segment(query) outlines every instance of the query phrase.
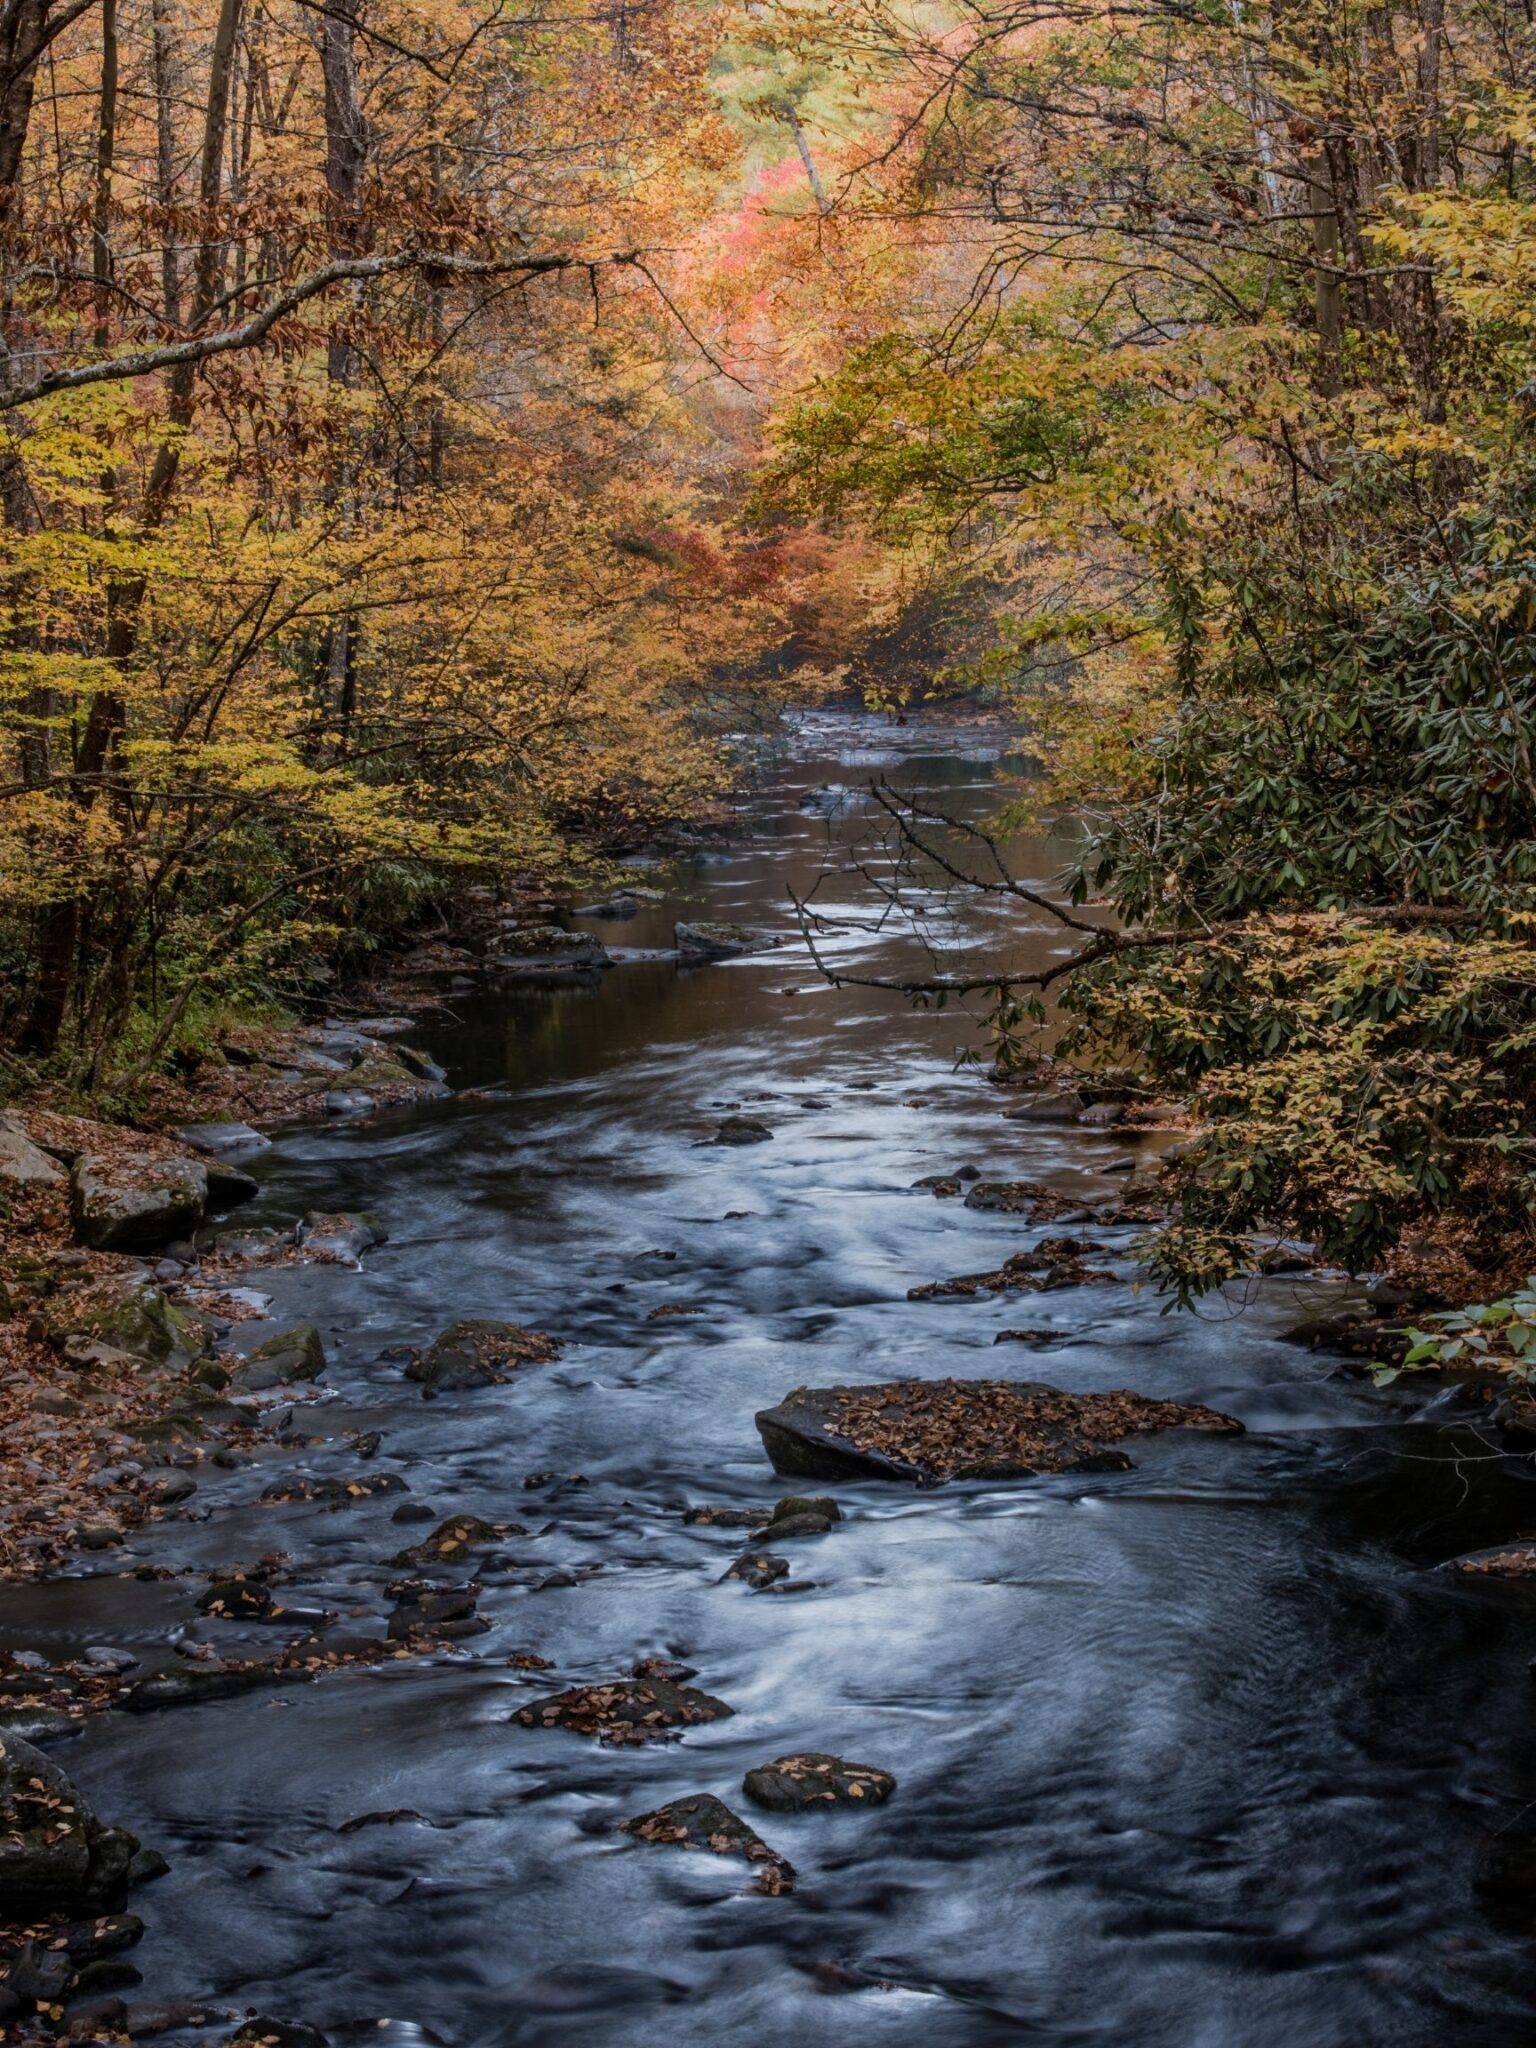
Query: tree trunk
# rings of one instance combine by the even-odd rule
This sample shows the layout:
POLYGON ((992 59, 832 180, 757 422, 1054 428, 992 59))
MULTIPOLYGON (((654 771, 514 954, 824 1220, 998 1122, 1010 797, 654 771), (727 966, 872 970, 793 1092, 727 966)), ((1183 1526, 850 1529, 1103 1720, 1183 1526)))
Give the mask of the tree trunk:
POLYGON ((156 198, 167 217, 161 253, 161 275, 163 310, 167 326, 174 329, 180 325, 180 297, 179 252, 169 217, 176 195, 172 44, 170 0, 152 0, 152 58, 156 111, 156 198))

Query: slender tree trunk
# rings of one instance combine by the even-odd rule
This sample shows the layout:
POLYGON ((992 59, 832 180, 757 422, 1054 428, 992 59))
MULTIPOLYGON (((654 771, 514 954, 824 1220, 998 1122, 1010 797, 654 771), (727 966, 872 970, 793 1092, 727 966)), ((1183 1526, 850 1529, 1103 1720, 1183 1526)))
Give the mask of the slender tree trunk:
MULTIPOLYGON (((325 89, 326 167, 329 245, 332 256, 359 254, 365 246, 362 199, 367 149, 367 133, 359 89, 356 56, 357 0, 339 0, 320 26, 320 48, 325 89)), ((327 654, 327 699, 335 720, 339 753, 348 752, 356 706, 357 617, 349 611, 337 619, 330 633, 327 654)), ((327 356, 328 377, 334 386, 346 389, 355 383, 359 367, 356 347, 347 333, 344 316, 332 323, 327 356)), ((355 488, 356 465, 350 456, 341 463, 336 494, 346 512, 346 500, 355 488)), ((350 437, 350 421, 341 430, 350 437)))
POLYGON ((102 0, 102 63, 92 217, 92 270, 95 294, 96 346, 105 350, 110 340, 111 283, 112 279, 111 214, 118 92, 117 0, 102 0))
POLYGON ((169 328, 181 325, 179 250, 170 218, 176 199, 171 0, 152 0, 152 62, 156 109, 156 199, 167 217, 161 253, 161 283, 164 318, 169 328))
POLYGON ((794 108, 787 109, 787 117, 819 211, 823 214, 830 212, 830 204, 806 137, 794 108))

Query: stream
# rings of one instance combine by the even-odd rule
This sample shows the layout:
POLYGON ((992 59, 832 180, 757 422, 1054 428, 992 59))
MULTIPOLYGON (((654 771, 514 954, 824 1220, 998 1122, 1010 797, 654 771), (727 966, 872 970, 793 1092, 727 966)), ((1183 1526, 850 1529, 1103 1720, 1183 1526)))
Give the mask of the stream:
MULTIPOLYGON (((838 964, 873 975, 913 962, 911 935, 877 915, 883 862, 862 791, 879 774, 980 818, 1001 801, 1009 735, 828 713, 807 718, 721 852, 635 874, 667 893, 628 923, 589 924, 623 958, 600 985, 453 997, 457 1016, 413 1032, 469 1094, 284 1134, 252 1164, 263 1190, 241 1219, 284 1223, 308 1208, 373 1210, 390 1234, 361 1264, 257 1273, 277 1320, 315 1319, 332 1359, 318 1406, 296 1408, 295 1429, 327 1440, 197 1475, 206 1521, 161 1521, 70 1577, 4 1591, 4 1640, 48 1652, 107 1642, 163 1664, 175 1629, 270 1653, 270 1626, 196 1622, 193 1580, 125 1578, 137 1562, 206 1569, 288 1551, 299 1599, 378 1632, 393 1553, 419 1538, 388 1493, 341 1511, 258 1499, 278 1474, 398 1471, 416 1503, 524 1525, 479 1602, 494 1628, 447 1651, 177 1712, 102 1715, 58 1756, 100 1812, 166 1853, 172 1874, 141 1894, 143 1997, 195 1994, 321 2026, 334 2040, 753 2048, 1022 2042, 1148 2048, 1423 2048, 1536 2041, 1535 1595, 1518 1585, 1466 1585, 1433 1566, 1536 1523, 1529 1471, 1441 1420, 1426 1386, 1383 1391, 1279 1336, 1329 1295, 1307 1276, 1268 1281, 1248 1304, 1170 1316, 1123 1262, 1123 1284, 991 1299, 908 1302, 910 1285, 994 1266, 1045 1231, 911 1186, 965 1164, 1105 1197, 1129 1149, 1123 1133, 1003 1121, 1007 1099, 955 1053, 981 1041, 966 1017, 823 982, 795 932, 790 888, 864 921, 826 942, 838 964), (684 1523, 690 1503, 765 1506, 796 1487, 768 1467, 752 1418, 796 1386, 905 1376, 1003 1376, 1209 1403, 1242 1419, 1244 1437, 1171 1436, 1132 1444, 1135 1469, 1001 1484, 835 1486, 845 1520, 792 1558, 814 1589, 778 1598, 720 1582, 741 1532, 684 1523), (509 1722, 516 1706, 655 1654, 685 1659, 736 1712, 677 1741, 622 1749, 509 1722), (425 1399, 389 1353, 465 1316, 501 1317, 557 1336, 564 1355, 504 1386, 425 1399), (757 1896, 742 1863, 645 1845, 614 1826, 681 1794, 713 1791, 797 1866, 792 1896, 757 1896), (739 1796, 744 1770, 807 1749, 894 1771, 898 1792, 878 1811, 761 1815, 739 1796), (781 934, 777 951, 688 970, 663 957, 676 917, 740 920, 781 934), (702 1142, 733 1112, 765 1119, 774 1140, 733 1149, 702 1142), (383 1449, 361 1469, 342 1433, 376 1429, 383 1449), (339 1833, 350 1818, 399 1808, 421 1817, 339 1833), (992 1341, 1021 1322, 1056 1333, 1042 1346, 992 1341), (547 1672, 507 1664, 522 1649, 554 1661, 547 1672)), ((1064 938, 997 902, 966 907, 966 942, 1038 963, 1064 938)), ((1053 888, 1065 842, 1017 843, 1022 875, 1053 888)), ((1123 1261, 1135 1230, 1102 1231, 1123 1261)))

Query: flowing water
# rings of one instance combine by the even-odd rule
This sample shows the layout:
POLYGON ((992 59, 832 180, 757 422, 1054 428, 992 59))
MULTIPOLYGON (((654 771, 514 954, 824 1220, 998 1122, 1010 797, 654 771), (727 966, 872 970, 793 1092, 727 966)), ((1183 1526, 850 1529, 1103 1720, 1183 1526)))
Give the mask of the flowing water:
MULTIPOLYGON (((390 1495, 341 1512, 257 1502, 275 1472, 401 1471, 417 1502, 525 1525, 480 1601, 495 1629, 452 1652, 187 1711, 101 1718, 62 1757, 99 1809, 165 1850, 173 1874, 143 1894, 145 1995, 197 1993, 322 2025, 337 2039, 749 2048, 1026 2042, 1177 2048, 1530 2043, 1536 2034, 1528 1945, 1536 1743, 1529 1703, 1536 1606, 1523 1588, 1456 1583, 1432 1565, 1536 1519, 1522 1468, 1476 1456, 1476 1439, 1416 1419, 1424 1394, 1375 1391, 1277 1335, 1318 1300, 1317 1282, 1273 1281, 1245 1311, 1170 1318, 1131 1283, 999 1300, 909 1303, 912 1283, 992 1266, 1038 1233, 910 1186, 961 1164, 1103 1193, 1124 1138, 1001 1121, 999 1093, 954 1054, 975 1039, 965 1018, 821 982, 795 936, 790 887, 866 919, 827 945, 859 974, 909 963, 911 938, 877 916, 884 866, 859 790, 880 773, 977 817, 994 807, 1003 737, 813 718, 722 856, 644 875, 669 897, 604 939, 643 954, 682 916, 742 919, 783 933, 779 952, 697 969, 631 957, 596 988, 475 996, 426 1036, 465 1096, 284 1137, 260 1159, 257 1220, 365 1206, 391 1231, 359 1271, 319 1267, 259 1277, 279 1317, 314 1316, 332 1353, 328 1398, 296 1426, 333 1440, 198 1477, 212 1519, 142 1531, 128 1562, 232 1564, 281 1547, 294 1558, 292 1599, 381 1615, 391 1554, 421 1531, 392 1524, 390 1495), (682 1521, 688 1503, 763 1504, 779 1495, 751 1419, 794 1386, 905 1375, 1041 1376, 1072 1390, 1123 1386, 1231 1410, 1249 1434, 1141 1443, 1133 1472, 933 1489, 842 1483, 843 1525, 793 1556, 815 1590, 780 1599, 718 1582, 741 1537, 682 1521), (673 1744, 621 1749, 508 1723, 519 1703, 658 1652, 686 1659, 736 1713, 673 1744), (565 1355, 503 1387, 424 1400, 386 1352, 468 1314, 509 1318, 559 1335, 565 1355), (759 1897, 736 1862, 635 1843, 615 1822, 696 1790, 732 1800, 799 1869, 793 1896, 759 1897), (824 1749, 895 1772, 898 1794, 882 1809, 775 1819, 739 1801, 744 1769, 802 1749, 824 1749), (772 1124, 774 1141, 736 1150, 700 1143, 737 1107, 772 1124), (340 1432, 382 1429, 380 1458, 360 1469, 340 1432), (1020 1321, 1060 1332, 1044 1349, 992 1340, 1020 1321), (404 1807, 421 1818, 338 1833, 353 1816, 404 1807), (864 845, 865 874, 837 872, 837 842, 864 845), (509 1667, 519 1648, 554 1659, 552 1674, 509 1667)), ((7 1639, 48 1649, 105 1640, 163 1661, 168 1632, 190 1624, 194 1581, 80 1577, 7 1595, 7 1639)), ((1001 902, 971 910, 985 944, 1041 961, 1064 942, 1001 902)), ((1015 849, 1026 875, 1050 884, 1065 848, 1038 840, 1015 849)), ((200 1632, 270 1650, 272 1630, 227 1622, 200 1632)))

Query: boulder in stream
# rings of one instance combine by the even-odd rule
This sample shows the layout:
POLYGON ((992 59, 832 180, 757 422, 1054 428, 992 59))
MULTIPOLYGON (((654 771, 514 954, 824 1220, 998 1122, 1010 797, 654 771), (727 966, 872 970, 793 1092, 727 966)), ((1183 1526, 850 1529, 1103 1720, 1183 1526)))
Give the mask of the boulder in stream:
POLYGON ((1083 1285, 1113 1283, 1117 1276, 1106 1269, 1090 1267, 1083 1262, 1086 1256, 1108 1252, 1110 1248, 1092 1239, 1064 1236, 1044 1238, 1034 1249, 1012 1255, 995 1271, 964 1275, 914 1286, 908 1290, 908 1300, 963 1299, 1014 1291, 1044 1292, 1083 1285))
POLYGON ((486 974, 501 982, 587 980, 613 965, 610 955, 593 933, 568 931, 558 926, 546 924, 501 931, 484 962, 486 974))
POLYGON ((71 1175, 71 1207, 76 1238, 91 1249, 129 1252, 151 1250, 171 1240, 188 1236, 203 1218, 209 1195, 208 1169, 202 1160, 145 1152, 126 1152, 110 1156, 87 1153, 76 1158, 71 1175))
POLYGON ((959 1479, 1016 1479, 1052 1472, 1129 1469, 1130 1460, 1112 1446, 1127 1438, 1176 1428, 1241 1434, 1238 1420, 1204 1406, 1157 1400, 1122 1390, 1078 1396, 1041 1383, 943 1379, 797 1389, 776 1407, 757 1414, 756 1424, 776 1471, 793 1476, 883 1478, 933 1485, 959 1479))
POLYGON ((806 1812, 837 1805, 872 1807, 886 1802, 896 1789, 895 1776, 879 1768, 852 1763, 833 1755, 813 1752, 789 1755, 746 1772, 742 1790, 757 1805, 777 1812, 806 1812))
POLYGON ((622 1831, 644 1842, 741 1858, 756 1867, 756 1889, 772 1897, 793 1891, 795 1873, 788 1861, 766 1843, 755 1831, 713 1794, 700 1794, 680 1798, 620 1824, 622 1831))
POLYGON ((634 1744, 665 1737, 682 1728, 730 1717, 734 1711, 728 1704, 692 1686, 661 1679, 622 1679, 594 1684, 577 1685, 519 1708, 510 1718, 526 1728, 562 1728, 613 1744, 634 1744))
POLYGON ((725 1146, 742 1146, 771 1140, 775 1135, 771 1127, 759 1119, 742 1116, 732 1116, 725 1119, 719 1124, 714 1143, 725 1146))
POLYGON ((50 1907, 108 1905, 125 1889, 128 1866, 139 1843, 125 1830, 103 1826, 68 1776, 39 1750, 15 1734, 0 1735, 0 1914, 29 1918, 50 1907))
POLYGON ((395 1564, 423 1566, 437 1564, 462 1565, 473 1552, 490 1550, 506 1537, 527 1535, 525 1527, 517 1522, 494 1526, 471 1514, 450 1516, 419 1543, 400 1553, 391 1561, 395 1564))
POLYGON ((721 921, 677 922, 674 928, 674 937, 680 957, 686 961, 719 960, 775 949, 780 943, 777 937, 755 928, 721 921))
POLYGON ((271 1140, 246 1122, 232 1121, 202 1122, 178 1127, 174 1134, 180 1141, 195 1150, 216 1157, 225 1158, 270 1148, 271 1140))
POLYGON ((1450 1560, 1441 1568, 1469 1578, 1494 1578, 1536 1580, 1536 1544, 1527 1542, 1501 1545, 1466 1554, 1450 1560))
POLYGON ((417 1354, 406 1367, 406 1378, 439 1390, 450 1391, 503 1383, 525 1365, 555 1361, 560 1356, 558 1343, 547 1335, 491 1319, 464 1319, 451 1324, 423 1351, 417 1354))
POLYGON ((965 1195, 965 1207, 980 1211, 1021 1215, 1035 1222, 1087 1221, 1092 1218, 1094 1211, 1079 1199, 1036 1182, 976 1180, 965 1195))
POLYGON ((316 1381, 325 1371, 326 1358, 321 1334, 313 1323, 306 1322, 274 1335, 255 1347, 231 1373, 232 1382, 243 1391, 262 1391, 281 1384, 316 1381))
POLYGON ((295 1231, 295 1241, 307 1259, 325 1262, 357 1264, 365 1251, 387 1242, 388 1234, 377 1218, 369 1212, 348 1213, 311 1211, 304 1216, 295 1231))

